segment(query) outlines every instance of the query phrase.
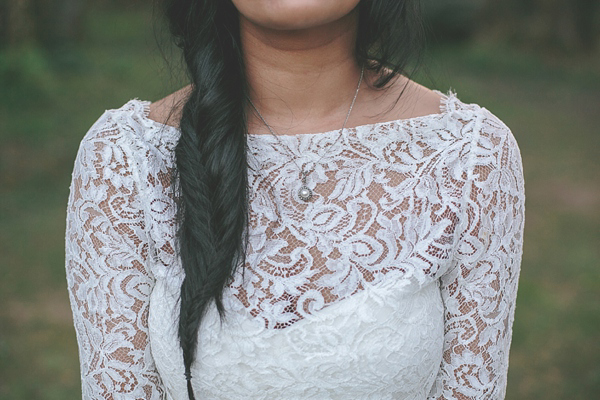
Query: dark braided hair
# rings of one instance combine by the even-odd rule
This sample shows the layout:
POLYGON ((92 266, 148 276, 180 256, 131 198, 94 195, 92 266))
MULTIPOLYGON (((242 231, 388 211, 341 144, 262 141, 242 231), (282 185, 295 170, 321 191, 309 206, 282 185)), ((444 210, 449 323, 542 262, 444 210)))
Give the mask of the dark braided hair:
MULTIPOLYGON (((159 0, 177 46, 181 48, 192 88, 191 94, 184 105, 180 123, 181 136, 175 151, 176 163, 173 179, 177 203, 178 251, 185 274, 180 293, 180 309, 178 333, 183 355, 189 400, 193 400, 191 368, 198 346, 198 332, 203 317, 213 302, 222 318, 225 313, 222 299, 223 291, 231 281, 237 267, 244 265, 248 238, 247 126, 245 114, 248 90, 240 38, 238 12, 230 0, 159 0)), ((372 86, 383 89, 397 74, 407 74, 407 67, 419 52, 422 36, 418 0, 361 0, 355 53, 358 64, 376 73, 378 77, 372 86)))

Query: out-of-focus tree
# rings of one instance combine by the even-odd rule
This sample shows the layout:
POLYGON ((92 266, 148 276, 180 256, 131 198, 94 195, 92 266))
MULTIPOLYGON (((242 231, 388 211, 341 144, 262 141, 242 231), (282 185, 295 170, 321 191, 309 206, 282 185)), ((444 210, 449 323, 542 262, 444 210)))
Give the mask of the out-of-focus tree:
POLYGON ((30 0, 2 0, 0 3, 0 45, 5 46, 13 46, 22 42, 29 41, 32 37, 33 25, 30 13, 30 0))
POLYGON ((600 1, 596 0, 506 0, 500 1, 488 0, 482 15, 483 24, 479 27, 481 35, 491 35, 508 40, 513 43, 549 50, 556 50, 566 52, 588 52, 597 49, 600 38, 600 1))
POLYGON ((478 24, 478 20, 486 4, 487 0, 421 0, 422 7, 426 25, 426 30, 431 39, 436 43, 444 43, 462 41, 470 39, 477 32, 478 24))
POLYGON ((87 4, 87 0, 32 0, 34 7, 34 13, 36 20, 35 26, 38 40, 43 43, 51 46, 67 44, 81 40, 84 30, 84 15, 87 4))
POLYGON ((17 107, 21 104, 29 104, 33 101, 50 101, 50 94, 56 90, 56 71, 71 71, 81 66, 84 60, 79 55, 77 44, 83 36, 87 0, 0 0, 0 92, 2 96, 0 103, 17 107))
POLYGON ((541 50, 551 50, 569 53, 599 51, 600 41, 600 0, 430 0, 421 0, 428 28, 436 42, 454 42, 473 38, 475 36, 484 37, 541 50))
POLYGON ((83 18, 87 4, 87 0, 0 0, 0 47, 13 47, 32 42, 49 47, 58 47, 71 44, 78 41, 82 35, 84 23, 83 18))

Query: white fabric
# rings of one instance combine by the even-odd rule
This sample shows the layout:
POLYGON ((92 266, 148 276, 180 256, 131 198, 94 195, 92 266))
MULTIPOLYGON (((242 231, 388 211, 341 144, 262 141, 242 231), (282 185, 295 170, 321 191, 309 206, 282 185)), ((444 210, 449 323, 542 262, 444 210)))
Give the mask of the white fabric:
MULTIPOLYGON (((247 264, 224 294, 227 317, 223 325, 212 308, 200 329, 198 360, 192 370, 196 399, 502 399, 505 393, 508 358, 522 248, 524 213, 523 176, 519 149, 508 127, 482 107, 462 103, 452 93, 444 97, 440 114, 350 128, 336 144, 339 131, 289 136, 249 135, 250 237, 247 264), (297 164, 315 168, 307 180, 315 195, 308 204, 297 199, 300 182, 297 164)), ((79 345, 84 399, 187 399, 182 357, 176 334, 181 265, 175 254, 174 203, 169 182, 179 130, 148 119, 148 102, 132 100, 119 109, 105 112, 83 139, 75 165, 68 208, 66 256, 67 276, 79 345)))

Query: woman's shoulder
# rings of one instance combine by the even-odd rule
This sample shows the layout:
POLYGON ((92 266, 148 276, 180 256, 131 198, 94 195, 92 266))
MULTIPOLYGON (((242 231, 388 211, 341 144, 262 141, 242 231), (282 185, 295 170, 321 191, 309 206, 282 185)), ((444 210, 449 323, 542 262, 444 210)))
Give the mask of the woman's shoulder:
POLYGON ((510 129, 494 114, 482 105, 474 102, 462 101, 460 96, 452 89, 445 92, 433 89, 406 78, 401 77, 391 89, 391 98, 396 96, 400 99, 391 110, 394 116, 392 119, 406 122, 421 127, 426 126, 428 122, 438 128, 440 124, 460 136, 464 135, 467 140, 479 134, 481 128, 491 128, 501 135, 510 135, 510 129))
POLYGON ((158 185, 161 177, 169 176, 174 164, 174 151, 178 138, 178 130, 172 127, 162 125, 148 118, 148 114, 150 102, 133 98, 120 107, 106 110, 91 127, 80 142, 73 168, 73 182, 80 182, 79 186, 85 185, 122 188, 136 193, 141 188, 152 187, 154 191, 168 188, 169 182, 165 181, 158 185))
POLYGON ((494 120, 497 124, 502 125, 505 130, 509 128, 502 122, 500 118, 487 109, 485 105, 477 102, 465 101, 454 90, 450 89, 446 93, 436 92, 441 94, 443 97, 442 111, 451 115, 456 118, 460 118, 466 121, 477 120, 494 120))
MULTIPOLYGON (((454 90, 449 90, 445 93, 435 90, 434 92, 441 96, 439 113, 429 120, 432 121, 434 134, 440 129, 447 131, 452 136, 466 142, 471 142, 471 148, 478 147, 480 151, 488 150, 492 151, 502 143, 508 141, 516 147, 516 141, 510 128, 504 123, 502 119, 484 106, 477 102, 463 101, 454 90)), ((423 122, 417 119, 417 123, 423 122)))
POLYGON ((455 92, 451 91, 445 97, 443 110, 458 136, 463 137, 468 145, 461 149, 461 159, 464 163, 464 167, 469 171, 469 175, 476 174, 480 180, 491 171, 505 169, 512 171, 518 176, 522 176, 522 165, 521 152, 517 141, 511 129, 500 118, 485 107, 477 103, 460 101, 455 92))
POLYGON ((140 154, 158 153, 166 157, 172 152, 178 139, 179 133, 177 129, 171 126, 163 124, 149 118, 151 102, 134 98, 117 108, 106 110, 93 124, 82 139, 81 148, 92 148, 96 151, 103 149, 117 148, 127 153, 133 152, 140 154))
POLYGON ((168 95, 167 96, 148 105, 147 110, 146 117, 157 124, 169 126, 174 129, 177 129, 181 118, 182 109, 184 104, 191 92, 191 86, 188 85, 168 95))
POLYGON ((508 159, 514 164, 511 168, 520 170, 520 150, 517 142, 510 128, 496 115, 479 102, 463 101, 454 90, 449 90, 445 93, 437 90, 432 90, 439 98, 439 110, 430 109, 432 113, 401 121, 400 126, 403 131, 413 133, 415 141, 419 142, 421 146, 427 145, 432 149, 438 149, 446 155, 443 159, 444 167, 452 169, 454 179, 459 179, 463 176, 472 177, 473 171, 479 171, 478 166, 485 165, 486 171, 501 167, 508 159))

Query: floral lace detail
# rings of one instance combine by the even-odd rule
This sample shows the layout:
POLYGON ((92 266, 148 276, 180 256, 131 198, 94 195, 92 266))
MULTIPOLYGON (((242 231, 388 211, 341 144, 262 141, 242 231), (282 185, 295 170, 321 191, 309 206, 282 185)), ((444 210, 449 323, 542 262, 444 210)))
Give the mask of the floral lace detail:
MULTIPOLYGON (((345 398, 350 394, 359 398, 448 399, 503 399, 521 254, 524 207, 523 177, 519 150, 509 129, 488 111, 476 105, 464 105, 452 94, 445 96, 440 114, 346 129, 337 143, 338 131, 290 136, 249 135, 250 229, 247 262, 224 295, 230 321, 222 327, 209 315, 199 338, 204 355, 193 371, 195 388, 207 398, 345 398), (309 203, 302 202, 296 194, 301 182, 298 166, 312 171, 307 182, 315 195, 309 203), (320 356, 309 364, 302 358, 318 347, 320 356), (282 362, 282 343, 293 343, 284 354, 295 359, 282 362), (373 319, 380 309, 390 313, 389 318, 373 319), (366 382, 367 371, 379 371, 378 377, 366 382), (355 348, 352 356, 339 349, 355 348)), ((178 398, 186 393, 175 334, 177 292, 183 275, 175 250, 174 206, 169 178, 179 131, 147 119, 148 103, 133 99, 121 108, 104 113, 83 139, 75 165, 67 218, 67 275, 79 345, 84 398, 178 398)))
POLYGON ((285 147, 274 137, 269 135, 251 136, 250 147, 255 174, 252 174, 250 208, 251 233, 249 258, 244 275, 240 274, 232 286, 234 296, 253 314, 263 319, 267 327, 283 328, 329 305, 359 292, 367 285, 375 285, 384 279, 410 279, 418 287, 449 267, 456 242, 456 229, 462 202, 461 191, 453 181, 461 162, 461 149, 464 144, 459 131, 445 130, 446 113, 407 121, 396 121, 345 130, 342 140, 337 141, 338 132, 280 137, 285 147), (313 193, 313 199, 307 203, 299 200, 296 194, 301 184, 299 167, 311 171, 308 184, 313 193), (455 168, 454 174, 447 172, 448 167, 455 168))
POLYGON ((74 168, 67 213, 66 252, 67 278, 79 347, 83 399, 118 399, 126 395, 132 398, 149 399, 164 398, 165 392, 151 356, 148 339, 148 301, 154 285, 154 278, 149 268, 151 247, 141 193, 144 186, 140 185, 144 163, 137 164, 136 152, 144 152, 140 139, 134 135, 132 127, 126 130, 122 116, 106 113, 91 129, 81 144, 74 168))

